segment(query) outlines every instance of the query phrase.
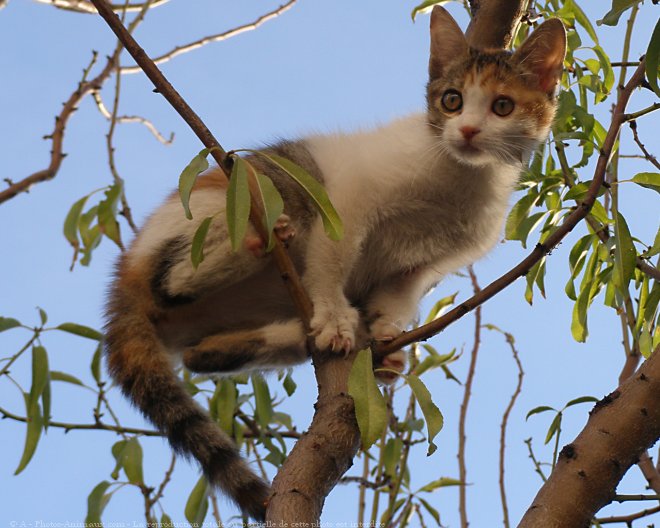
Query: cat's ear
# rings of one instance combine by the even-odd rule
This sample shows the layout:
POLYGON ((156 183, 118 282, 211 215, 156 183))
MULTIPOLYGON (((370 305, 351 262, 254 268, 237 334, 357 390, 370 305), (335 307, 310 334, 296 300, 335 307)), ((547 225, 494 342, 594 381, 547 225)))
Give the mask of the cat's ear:
POLYGON ((461 29, 448 12, 442 6, 435 6, 432 11, 430 26, 431 45, 429 67, 429 75, 431 80, 441 77, 444 73, 448 64, 455 61, 462 56, 467 56, 468 50, 468 45, 464 35, 461 29))
POLYGON ((558 19, 550 19, 543 23, 531 34, 514 54, 514 59, 527 70, 536 76, 536 81, 540 90, 547 93, 554 93, 556 85, 560 82, 566 50, 566 31, 562 22, 558 19))

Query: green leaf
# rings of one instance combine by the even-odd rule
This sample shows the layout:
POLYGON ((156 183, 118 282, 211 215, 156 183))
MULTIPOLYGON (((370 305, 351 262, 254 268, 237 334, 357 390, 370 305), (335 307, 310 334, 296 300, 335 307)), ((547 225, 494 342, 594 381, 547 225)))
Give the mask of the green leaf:
POLYGON ((643 187, 648 188, 660 193, 660 173, 642 172, 644 173, 639 173, 634 176, 631 181, 632 181, 643 187))
POLYGON ((142 465, 143 457, 142 449, 137 437, 134 437, 127 441, 122 453, 122 465, 129 481, 134 484, 143 484, 144 482, 142 465))
POLYGON ((596 398, 592 396, 582 396, 584 397, 579 397, 569 401, 565 406, 564 408, 567 408, 578 404, 587 403, 595 403, 599 401, 598 398, 596 398))
POLYGON ((411 13, 411 17, 414 23, 417 14, 421 13, 425 13, 431 10, 433 6, 438 5, 442 5, 450 2, 452 0, 426 0, 420 4, 413 9, 411 13))
POLYGON ((120 234, 120 228, 116 218, 117 208, 122 192, 122 186, 119 182, 110 186, 105 192, 105 198, 99 202, 97 211, 98 225, 100 232, 104 234, 119 246, 122 246, 120 234))
POLYGON ((258 151, 252 151, 265 158, 283 170, 300 185, 313 201, 313 203, 319 212, 323 223, 324 229, 329 238, 336 241, 343 237, 343 225, 336 210, 330 201, 326 191, 323 186, 306 171, 301 167, 285 158, 274 154, 268 154, 258 151))
POLYGON ((387 404, 376 382, 373 371, 371 349, 365 349, 358 352, 349 374, 348 387, 349 395, 354 399, 356 417, 360 431, 363 449, 366 450, 381 436, 387 425, 387 404))
POLYGON ((17 320, 13 318, 0 317, 0 332, 2 332, 16 327, 20 327, 21 323, 17 320))
POLYGON ((271 250, 273 246, 273 241, 272 232, 278 219, 283 214, 284 204, 281 195, 270 178, 262 174, 256 173, 256 180, 261 202, 264 206, 264 219, 269 237, 267 243, 267 251, 271 250))
POLYGON ((445 309, 454 304, 458 291, 453 294, 442 298, 436 302, 429 312, 423 324, 428 324, 436 319, 444 313, 445 309))
POLYGON ((585 342, 588 335, 587 320, 587 311, 590 300, 593 281, 588 281, 582 288, 573 308, 572 315, 571 331, 574 339, 578 342, 585 342))
POLYGON ((417 498, 427 511, 433 518, 439 528, 443 525, 441 525, 440 515, 438 511, 434 508, 425 500, 419 497, 417 498))
POLYGON ((40 317, 41 325, 45 325, 47 323, 48 319, 47 313, 42 308, 38 307, 37 307, 40 317))
POLYGON ((522 240, 524 234, 520 232, 521 225, 528 216, 530 211, 539 196, 533 191, 531 193, 526 195, 517 202, 512 209, 506 221, 505 232, 505 237, 510 240, 522 240))
POLYGON ((452 478, 446 477, 440 477, 442 478, 433 481, 427 484, 418 490, 420 492, 431 492, 437 489, 442 487, 455 486, 459 486, 463 484, 459 479, 452 478))
POLYGON ((594 51, 598 57, 601 69, 603 73, 603 86, 605 90, 605 94, 609 94, 614 84, 615 76, 611 64, 610 60, 608 56, 601 47, 597 45, 593 47, 594 51))
POLYGON ((67 322, 59 325, 55 328, 69 333, 90 339, 100 341, 103 339, 103 334, 89 327, 75 323, 71 323, 67 322))
POLYGON ((547 432, 544 442, 547 445, 554 436, 554 435, 559 433, 561 429, 562 415, 560 411, 552 421, 550 426, 547 432))
POLYGON ((297 387, 297 385, 293 379, 290 370, 285 377, 283 381, 283 386, 288 396, 292 396, 292 395, 295 391, 297 387))
POLYGON ((442 428, 444 420, 442 414, 438 408, 433 402, 430 393, 420 378, 410 373, 406 378, 411 389, 421 409, 426 421, 427 426, 429 447, 427 452, 427 456, 431 455, 438 448, 432 441, 442 428))
POLYGON ((640 352, 645 359, 647 359, 650 357, 653 347, 652 338, 649 329, 644 325, 641 330, 638 342, 639 346, 640 352))
POLYGON ((109 501, 111 496, 110 494, 105 494, 110 485, 108 481, 103 481, 96 486, 89 495, 87 502, 87 514, 85 518, 85 524, 89 526, 101 526, 101 516, 105 507, 109 501))
POLYGON ((441 366, 451 361, 455 360, 456 349, 454 349, 450 352, 446 354, 439 354, 432 346, 425 344, 422 346, 430 353, 422 361, 415 366, 413 373, 418 376, 420 376, 427 371, 441 366))
POLYGON ((204 243, 210 226, 214 218, 212 216, 204 219, 197 228, 194 234, 191 249, 191 258, 192 264, 195 270, 204 259, 204 252, 203 254, 204 243))
POLYGON ((192 526, 201 526, 206 516, 208 508, 208 483, 205 477, 203 475, 197 482, 192 491, 187 501, 184 512, 186 518, 192 526))
POLYGON ((611 26, 616 26, 618 23, 620 17, 626 10, 630 8, 634 5, 640 2, 640 0, 613 0, 611 9, 603 18, 597 21, 598 26, 603 24, 611 26))
POLYGON ((29 395, 29 400, 28 407, 32 407, 36 403, 43 393, 49 381, 49 373, 48 358, 46 350, 43 346, 34 346, 32 350, 32 383, 29 395))
POLYGON ((628 290, 628 285, 634 274, 636 263, 636 252, 628 226, 623 216, 617 212, 615 227, 616 244, 615 249, 615 271, 614 280, 617 287, 622 291, 628 290))
POLYGON ((255 417, 262 428, 267 428, 271 421, 273 414, 272 401, 267 383, 261 375, 254 373, 251 377, 255 400, 255 417))
POLYGON ((30 394, 24 393, 24 399, 26 407, 27 425, 26 437, 22 456, 18 466, 13 475, 17 475, 23 471, 33 457, 43 429, 43 419, 38 401, 30 402, 30 394))
POLYGON ((78 223, 84 206, 89 196, 88 195, 75 202, 71 207, 65 219, 63 227, 63 233, 68 242, 75 248, 79 248, 78 229, 78 223))
POLYGON ((101 362, 102 348, 103 348, 100 342, 96 349, 92 359, 90 367, 92 375, 97 383, 101 383, 101 362))
POLYGON ((397 474, 397 467, 399 463, 403 447, 403 441, 399 438, 389 438, 383 452, 383 463, 385 474, 391 478, 394 478, 397 474))
POLYGON ((218 383, 218 395, 216 403, 216 412, 218 421, 222 429, 229 435, 233 434, 234 417, 237 401, 237 392, 235 384, 231 379, 223 378, 218 383))
POLYGON ((598 38, 596 33, 589 19, 579 6, 574 0, 566 0, 564 6, 569 6, 573 13, 577 22, 585 29, 594 43, 598 44, 598 38))
POLYGON ((658 84, 658 80, 660 61, 660 19, 658 19, 655 26, 646 54, 645 61, 646 76, 648 81, 656 95, 660 96, 660 87, 658 84))
POLYGON ((528 420, 528 418, 536 414, 542 413, 551 410, 555 410, 555 409, 549 406, 541 406, 534 408, 528 412, 525 419, 528 420))
POLYGON ((83 382, 77 378, 72 375, 60 371, 50 370, 50 377, 51 381, 58 381, 65 382, 81 386, 84 386, 83 382))
POLYGON ((189 163, 182 172, 179 178, 179 193, 186 216, 189 220, 192 219, 189 202, 193 187, 197 177, 200 173, 207 169, 209 165, 206 158, 211 150, 206 148, 200 151, 189 163))
MULTIPOLYGON (((653 245, 644 253, 644 256, 648 258, 649 257, 653 256, 660 253, 660 227, 659 227, 655 237, 653 245)), ((0 319, 0 329, 1 327, 1 317, 0 319)))
POLYGON ((232 157, 233 162, 232 171, 227 192, 226 215, 229 236, 234 252, 239 250, 247 229, 251 207, 251 203, 248 182, 248 163, 237 155, 232 157))

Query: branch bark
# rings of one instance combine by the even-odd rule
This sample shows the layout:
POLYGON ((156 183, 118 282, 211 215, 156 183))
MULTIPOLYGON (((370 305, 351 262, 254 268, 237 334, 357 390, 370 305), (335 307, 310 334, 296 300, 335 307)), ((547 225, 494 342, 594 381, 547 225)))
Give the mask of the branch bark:
POLYGON ((589 527, 594 514, 614 499, 616 486, 630 466, 638 461, 640 455, 660 438, 660 406, 657 401, 660 390, 660 346, 641 367, 637 373, 626 381, 616 390, 596 404, 584 429, 573 442, 562 449, 555 469, 541 489, 520 523, 518 528, 540 528, 589 527))

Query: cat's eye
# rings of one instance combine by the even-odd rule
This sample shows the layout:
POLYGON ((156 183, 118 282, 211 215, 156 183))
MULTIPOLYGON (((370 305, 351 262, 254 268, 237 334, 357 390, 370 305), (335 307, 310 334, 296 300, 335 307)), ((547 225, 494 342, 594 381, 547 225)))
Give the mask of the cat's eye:
POLYGON ((462 96, 459 91, 449 89, 445 92, 441 98, 441 102, 443 109, 449 112, 455 112, 461 109, 463 104, 462 96))
POLYGON ((498 97, 493 103, 492 107, 492 111, 497 115, 503 117, 507 116, 513 112, 514 108, 514 104, 513 100, 508 97, 498 97))

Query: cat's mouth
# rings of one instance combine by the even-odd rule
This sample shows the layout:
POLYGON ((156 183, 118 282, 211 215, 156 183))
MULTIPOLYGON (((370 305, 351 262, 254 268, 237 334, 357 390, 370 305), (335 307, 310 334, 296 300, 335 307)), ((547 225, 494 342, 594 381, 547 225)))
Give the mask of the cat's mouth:
POLYGON ((460 153, 468 155, 473 154, 479 154, 483 152, 480 148, 471 143, 458 143, 457 148, 460 153))

